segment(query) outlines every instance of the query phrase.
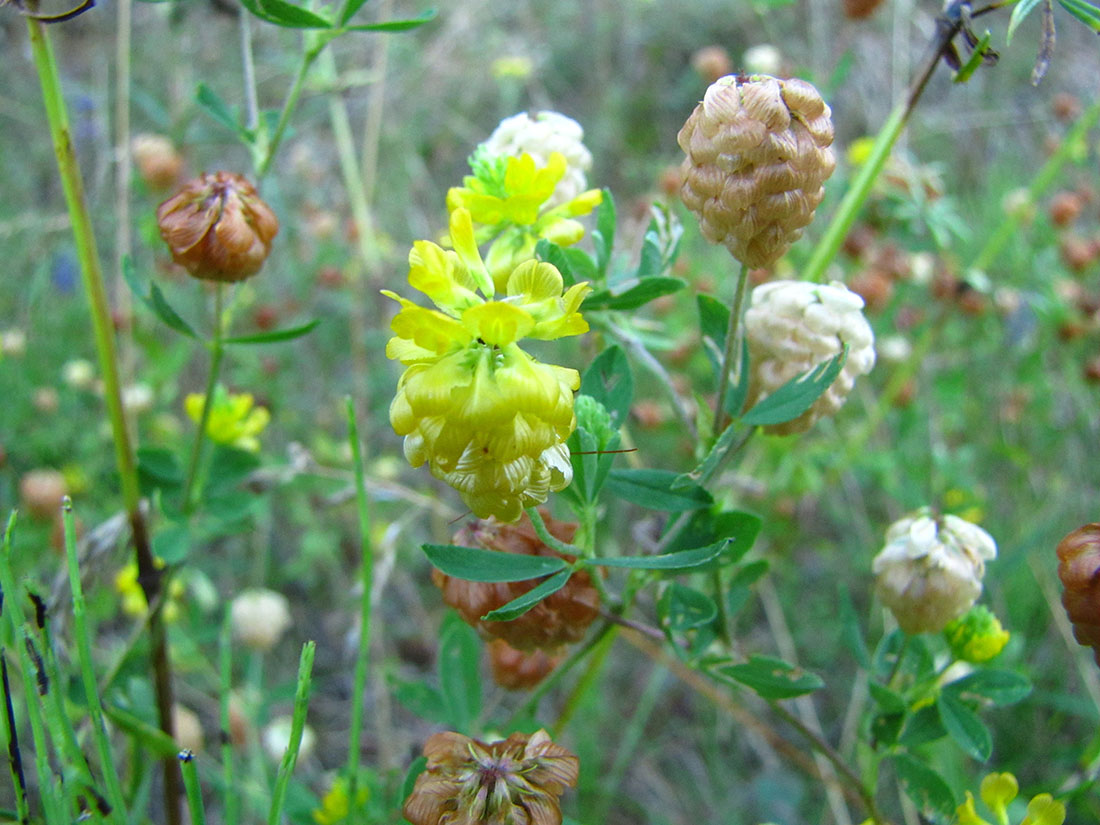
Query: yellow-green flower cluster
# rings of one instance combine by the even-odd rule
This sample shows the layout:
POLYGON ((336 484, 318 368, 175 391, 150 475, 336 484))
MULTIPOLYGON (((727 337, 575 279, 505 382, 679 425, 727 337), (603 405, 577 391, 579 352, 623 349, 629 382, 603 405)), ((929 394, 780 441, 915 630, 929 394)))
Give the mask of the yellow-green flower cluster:
POLYGON ((997 617, 985 605, 976 605, 967 613, 949 623, 944 630, 944 635, 956 659, 973 663, 981 663, 989 661, 1001 653, 1010 638, 1010 633, 1004 629, 997 617))
MULTIPOLYGON (((433 475, 453 486, 476 516, 511 522, 519 518, 524 508, 545 501, 550 491, 562 490, 573 478, 566 440, 575 428, 573 393, 580 385, 577 371, 536 361, 518 345, 522 338, 549 340, 583 333, 589 328, 577 309, 590 289, 585 282, 566 288, 557 268, 529 257, 516 265, 496 284, 479 252, 471 211, 457 205, 450 214, 450 251, 428 241, 416 241, 409 255, 409 284, 429 297, 437 309, 423 308, 387 290, 383 293, 402 304, 390 327, 396 335, 387 343, 387 356, 407 366, 390 409, 391 424, 404 441, 405 456, 414 467, 427 463, 433 475)), ((517 201, 490 216, 508 221, 521 200, 530 204, 524 216, 537 213, 537 197, 550 195, 538 174, 526 180, 534 195, 519 187, 511 194, 517 201)), ((481 203, 483 220, 489 207, 481 203)))
MULTIPOLYGON (((215 390, 206 428, 207 437, 215 443, 227 445, 250 452, 258 452, 260 445, 258 436, 270 422, 270 414, 266 407, 254 407, 254 397, 248 393, 230 394, 220 384, 215 390)), ((189 394, 185 400, 185 411, 195 424, 201 421, 205 394, 189 394)))
MULTIPOLYGON (((1007 807, 1018 795, 1018 783, 1014 775, 1006 772, 989 774, 983 780, 980 787, 980 796, 983 802, 994 815, 996 825, 1011 825, 1007 807)), ((1064 805, 1045 792, 1036 796, 1028 803, 1025 816, 1018 825, 1063 825, 1066 817, 1066 810, 1064 805)), ((967 790, 965 803, 957 808, 958 825, 994 825, 977 815, 973 794, 967 790)))

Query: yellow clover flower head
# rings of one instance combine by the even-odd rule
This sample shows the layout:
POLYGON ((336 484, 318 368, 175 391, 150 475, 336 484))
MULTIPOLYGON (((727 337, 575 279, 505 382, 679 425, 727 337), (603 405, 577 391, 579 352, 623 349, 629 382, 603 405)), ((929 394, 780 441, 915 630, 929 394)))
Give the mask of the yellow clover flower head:
MULTIPOLYGON (((338 777, 333 780, 331 787, 321 799, 320 806, 312 811, 312 818, 317 825, 336 825, 346 820, 350 812, 349 784, 346 778, 338 777)), ((370 794, 369 789, 361 784, 357 788, 356 799, 357 807, 362 807, 368 801, 370 794)))
POLYGON ((407 366, 390 409, 390 421, 398 435, 403 435, 405 456, 414 467, 427 463, 433 475, 454 487, 477 517, 516 521, 524 508, 544 502, 550 492, 565 488, 573 477, 566 441, 575 427, 572 395, 581 382, 577 371, 536 361, 518 345, 522 338, 549 340, 583 333, 589 328, 578 310, 589 288, 585 282, 565 289, 560 271, 548 263, 528 259, 511 271, 498 297, 477 248, 469 212, 461 207, 452 212, 450 228, 454 251, 446 251, 426 240, 415 243, 410 255, 409 284, 428 295, 437 308, 429 310, 388 291, 383 291, 402 306, 390 325, 396 336, 387 343, 387 356, 407 366))
MULTIPOLYGON (((980 787, 980 798, 994 815, 997 825, 1011 825, 1007 806, 1016 798, 1019 789, 1017 779, 1012 773, 991 773, 982 780, 980 787)), ((1066 810, 1064 804, 1055 800, 1050 794, 1044 793, 1036 796, 1030 800, 1024 819, 1018 825, 1063 825, 1066 817, 1066 810)), ((956 813, 959 825, 992 825, 986 820, 981 818, 976 812, 974 798, 971 792, 967 791, 965 803, 957 808, 956 813)))
POLYGON ((943 632, 955 658, 964 661, 974 663, 984 663, 994 658, 1001 653, 1010 638, 1010 633, 1004 629, 997 617, 985 605, 976 605, 967 613, 949 623, 943 632))
MULTIPOLYGON (((114 581, 115 589, 120 598, 120 606, 124 614, 133 617, 143 617, 147 611, 148 606, 144 591, 138 580, 138 570, 136 561, 132 561, 117 571, 114 581)), ((177 576, 169 580, 168 589, 162 610, 162 616, 166 622, 173 623, 180 617, 181 604, 186 588, 184 584, 177 576)), ((164 560, 157 558, 154 565, 162 570, 165 566, 164 560)))
MULTIPOLYGON (((254 407, 254 397, 249 393, 236 394, 228 393, 223 386, 217 385, 206 428, 207 437, 215 443, 227 445, 250 452, 258 452, 260 445, 258 436, 270 422, 270 414, 266 407, 254 407)), ((185 400, 185 412, 197 425, 201 420, 205 398, 205 394, 189 394, 185 400)))
POLYGON ((1018 782, 1013 774, 1006 772, 1002 773, 992 773, 983 778, 980 788, 981 799, 997 818, 999 823, 1008 823, 1007 805, 1018 795, 1018 782))

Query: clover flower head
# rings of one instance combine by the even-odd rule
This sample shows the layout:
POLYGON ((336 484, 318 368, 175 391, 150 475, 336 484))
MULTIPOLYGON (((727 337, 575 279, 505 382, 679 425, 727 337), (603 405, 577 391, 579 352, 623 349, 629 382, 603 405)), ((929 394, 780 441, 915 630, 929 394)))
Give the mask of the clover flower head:
POLYGON ((389 413, 395 432, 405 437, 404 454, 414 467, 428 462, 432 474, 454 487, 477 517, 516 521, 525 507, 544 502, 549 493, 566 487, 573 478, 566 441, 575 427, 573 392, 580 387, 577 371, 536 361, 518 345, 522 338, 549 340, 583 333, 589 328, 578 310, 589 288, 585 282, 566 288, 560 272, 550 264, 528 259, 513 269, 504 280, 500 297, 478 250, 469 211, 460 207, 451 212, 450 233, 454 250, 445 250, 430 241, 417 241, 410 253, 409 283, 429 297, 437 309, 421 307, 387 290, 383 293, 402 304, 390 326, 396 335, 387 343, 387 356, 407 366, 389 413))
POLYGON ((487 744, 453 732, 441 732, 430 737, 423 747, 427 762, 403 808, 403 815, 414 825, 560 825, 562 820, 559 798, 566 788, 575 786, 579 773, 579 759, 566 749, 553 743, 543 729, 531 734, 514 733, 505 740, 487 744))
MULTIPOLYGON (((312 818, 317 825, 337 825, 347 819, 351 811, 351 801, 349 795, 349 781, 344 777, 338 776, 333 781, 329 789, 321 799, 319 807, 312 811, 312 818)), ((359 784, 356 794, 356 807, 362 807, 369 800, 370 794, 369 788, 359 784)))
POLYGON ((552 153, 560 153, 567 162, 566 171, 547 203, 551 207, 559 206, 580 195, 586 188, 586 174, 592 163, 592 155, 583 143, 583 128, 579 123, 563 114, 552 111, 541 111, 533 114, 522 112, 502 120, 486 141, 481 146, 489 156, 510 156, 531 155, 539 165, 546 165, 552 153))
MULTIPOLYGON (((1016 778, 1012 773, 990 773, 982 781, 980 787, 980 795, 983 802, 994 815, 996 825, 1011 825, 1008 809, 1008 804, 1016 798, 1019 788, 1016 778)), ((1048 793, 1043 793, 1032 798, 1028 803, 1025 816, 1018 825, 1063 825, 1066 817, 1066 810, 1064 804, 1056 800, 1048 793)), ((964 804, 958 807, 956 813, 958 825, 992 825, 987 820, 978 815, 973 794, 967 790, 964 804)))
POLYGON ((997 657, 1010 639, 1010 633, 1004 629, 997 617, 985 605, 975 605, 969 612, 949 623, 943 632, 956 659, 973 663, 982 663, 997 657))
MULTIPOLYGON (((270 422, 270 412, 264 407, 255 407, 253 395, 246 393, 238 394, 228 393, 220 384, 215 391, 205 433, 214 443, 227 445, 250 452, 258 452, 260 445, 258 436, 270 422)), ((185 410, 193 422, 200 423, 205 399, 205 394, 189 394, 185 400, 185 410)))

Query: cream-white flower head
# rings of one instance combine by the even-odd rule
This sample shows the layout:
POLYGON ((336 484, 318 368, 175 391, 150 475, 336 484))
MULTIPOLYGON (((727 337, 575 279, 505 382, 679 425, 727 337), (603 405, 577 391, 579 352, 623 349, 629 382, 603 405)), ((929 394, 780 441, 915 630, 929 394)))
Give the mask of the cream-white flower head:
POLYGON ((908 633, 939 632, 950 622, 968 611, 981 593, 985 562, 996 557, 996 543, 985 530, 954 515, 935 517, 929 508, 923 508, 890 526, 886 534, 886 544, 873 563, 877 594, 894 615, 902 629, 908 633))
POLYGON ((259 651, 268 651, 276 644, 291 623, 288 601, 282 594, 264 588, 255 588, 242 591, 232 602, 230 610, 230 620, 234 636, 246 646, 259 651))
POLYGON ((546 166, 552 153, 561 153, 567 161, 567 170, 547 204, 551 208, 571 201, 587 189, 586 174, 592 163, 592 155, 583 143, 583 129, 578 122, 558 112, 542 111, 534 114, 522 113, 507 118, 499 124, 484 144, 490 155, 519 156, 526 153, 532 156, 540 168, 546 166))

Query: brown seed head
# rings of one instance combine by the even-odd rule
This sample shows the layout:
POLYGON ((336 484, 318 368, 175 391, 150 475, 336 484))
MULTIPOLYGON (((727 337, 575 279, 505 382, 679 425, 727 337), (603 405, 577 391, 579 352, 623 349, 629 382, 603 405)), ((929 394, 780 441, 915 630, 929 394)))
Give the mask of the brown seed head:
POLYGON ((868 17, 882 4, 882 0, 844 0, 843 7, 845 16, 851 19, 864 19, 868 17))
POLYGON ((1076 96, 1071 93, 1065 92, 1059 92, 1052 99, 1052 112, 1056 118, 1062 121, 1070 121, 1075 120, 1080 116, 1082 109, 1080 100, 1076 96))
MULTIPOLYGON (((484 621, 480 617, 534 588, 541 581, 537 579, 508 583, 483 583, 454 578, 433 569, 433 581, 441 589, 444 601, 457 610, 461 617, 486 639, 501 638, 519 650, 554 649, 563 644, 579 641, 598 614, 600 597, 586 571, 575 572, 563 588, 542 601, 522 616, 508 622, 484 621)), ((538 538, 526 513, 517 524, 503 524, 491 519, 474 522, 460 530, 453 540, 455 544, 526 555, 562 557, 538 538)), ((544 513, 545 524, 553 536, 566 542, 570 542, 577 528, 577 524, 557 521, 544 513)), ((576 560, 566 556, 568 563, 576 560)))
POLYGON ((709 84, 714 82, 720 78, 731 73, 732 69, 732 64, 729 54, 723 47, 716 45, 711 45, 699 49, 691 56, 691 63, 696 72, 709 84))
POLYGON ((579 775, 579 759, 568 750, 553 743, 543 729, 533 734, 514 733, 506 740, 487 744, 453 732, 436 733, 425 743, 424 754, 428 760, 403 808, 403 814, 412 825, 561 825, 562 817, 559 798, 566 788, 575 786, 579 775))
POLYGON ((1057 547, 1057 555, 1059 560, 1058 575, 1065 589, 1062 598, 1062 603, 1073 626, 1074 635, 1079 644, 1093 647, 1098 666, 1100 663, 1100 523, 1090 523, 1075 530, 1064 537, 1057 547))
POLYGON ((766 267, 778 260, 801 234, 823 196, 823 184, 835 167, 831 113, 814 86, 797 79, 780 80, 769 76, 729 76, 720 78, 710 88, 678 134, 678 143, 686 154, 681 199, 699 220, 702 233, 710 242, 724 244, 735 258, 751 268, 766 267))
POLYGON ((1084 200, 1078 192, 1068 190, 1064 190, 1055 194, 1051 199, 1049 212, 1052 223, 1060 227, 1065 227, 1075 222, 1082 212, 1084 205, 1084 200))
POLYGON ((1095 260, 1100 251, 1094 249, 1093 244, 1087 239, 1075 234, 1067 234, 1060 240, 1060 252, 1062 260, 1066 267, 1073 272, 1080 273, 1089 267, 1095 260))
POLYGON ((157 208, 157 218, 161 236, 171 250, 173 259, 196 278, 226 282, 240 281, 258 272, 269 254, 272 241, 278 230, 278 220, 250 183, 238 174, 221 171, 196 178, 157 208))
POLYGON ((552 651, 537 649, 533 651, 522 651, 514 648, 502 639, 495 639, 488 644, 492 676, 496 684, 509 690, 528 690, 540 683, 564 659, 564 650, 552 651))
POLYGON ((183 159, 170 139, 162 135, 154 134, 139 134, 133 138, 131 145, 132 154, 140 176, 147 186, 155 190, 164 190, 176 183, 183 168, 183 159))
POLYGON ((43 520, 54 520, 59 514, 63 497, 67 494, 67 485, 64 477, 60 472, 50 469, 38 469, 27 472, 20 480, 19 488, 22 505, 32 518, 43 520))

